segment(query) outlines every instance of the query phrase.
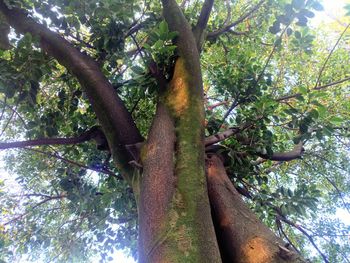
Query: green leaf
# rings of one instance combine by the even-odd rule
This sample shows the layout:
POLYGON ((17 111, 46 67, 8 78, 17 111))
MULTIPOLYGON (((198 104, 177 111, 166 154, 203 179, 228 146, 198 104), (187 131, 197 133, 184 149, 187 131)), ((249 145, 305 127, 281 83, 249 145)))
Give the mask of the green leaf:
POLYGON ((317 11, 321 11, 325 9, 323 7, 318 1, 314 1, 311 6, 311 7, 317 11))
POLYGON ((167 34, 169 30, 167 22, 164 20, 159 24, 159 31, 161 35, 167 35, 167 34))
POLYGON ((337 116, 332 116, 329 120, 330 123, 336 126, 337 126, 341 125, 344 121, 345 120, 341 117, 337 116))
POLYGON ((301 33, 299 31, 295 31, 294 34, 297 39, 301 39, 301 33))
POLYGON ((323 134, 321 130, 317 130, 316 133, 316 138, 321 141, 323 138, 323 134))
POLYGON ((312 109, 309 114, 311 118, 312 117, 314 119, 318 119, 319 117, 319 113, 316 109, 312 109))
POLYGON ((304 0, 293 0, 292 3, 293 8, 298 10, 302 8, 304 5, 304 0))
POLYGON ((350 16, 350 4, 346 4, 344 7, 345 10, 347 10, 346 15, 346 16, 350 16))
POLYGON ((328 136, 331 136, 333 134, 334 130, 333 128, 329 126, 325 126, 323 129, 323 133, 328 136))
POLYGON ((324 106, 320 104, 317 106, 317 109, 320 117, 322 118, 326 116, 327 110, 328 109, 324 106))
POLYGON ((144 69, 139 66, 134 66, 130 68, 132 69, 131 70, 135 73, 139 75, 142 75, 144 73, 144 69))
POLYGON ((297 14, 298 22, 296 24, 300 26, 302 26, 302 27, 307 25, 308 19, 306 18, 307 17, 301 14, 299 14, 298 16, 297 14))
POLYGON ((306 9, 302 9, 300 12, 300 13, 309 18, 313 18, 315 15, 312 11, 306 9))
POLYGON ((273 25, 273 27, 272 25, 269 29, 269 32, 273 34, 276 34, 281 31, 280 24, 279 22, 275 21, 273 25))
POLYGON ((299 86, 298 89, 301 94, 306 95, 308 93, 308 89, 304 86, 299 86))

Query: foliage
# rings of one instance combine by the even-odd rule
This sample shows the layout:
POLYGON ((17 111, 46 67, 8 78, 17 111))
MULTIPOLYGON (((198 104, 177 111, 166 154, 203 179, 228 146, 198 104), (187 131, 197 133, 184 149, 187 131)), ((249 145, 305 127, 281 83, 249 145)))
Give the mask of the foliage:
MULTIPOLYGON (((338 211, 350 211, 349 146, 350 107, 349 92, 349 31, 345 33, 330 55, 330 50, 342 32, 338 28, 312 27, 309 22, 322 7, 318 1, 280 1, 268 0, 256 12, 230 30, 203 44, 201 58, 206 100, 206 137, 233 127, 249 126, 235 136, 221 142, 222 154, 228 156, 227 170, 235 187, 249 191, 246 200, 264 222, 293 244, 313 262, 318 262, 322 259, 309 242, 314 241, 331 262, 347 262, 350 255, 349 227, 332 216, 338 211), (276 153, 289 151, 302 142, 305 149, 304 157, 288 162, 266 160, 276 153), (330 31, 336 33, 333 38, 326 37, 330 31), (300 226, 308 235, 295 226, 300 226)), ((0 261, 10 262, 25 255, 31 260, 66 262, 86 262, 97 254, 106 262, 114 249, 125 249, 136 258, 137 214, 133 193, 109 159, 108 152, 97 150, 93 142, 65 146, 44 146, 7 151, 5 159, 6 167, 10 175, 1 181, 0 187, 0 261), (15 190, 9 191, 10 185, 14 185, 15 190)), ((158 91, 152 61, 156 63, 156 68, 170 80, 177 53, 175 42, 178 32, 172 32, 162 17, 159 1, 115 1, 17 0, 5 1, 7 5, 24 8, 34 18, 66 38, 78 49, 94 58, 129 110, 142 134, 146 137, 153 118, 158 91)), ((12 49, 0 49, 0 65, 1 141, 55 137, 71 137, 79 135, 98 123, 87 96, 70 72, 41 50, 41 42, 31 35, 12 31, 9 36, 12 49)), ((216 1, 206 31, 213 32, 224 25, 228 15, 233 22, 248 11, 258 1, 237 1, 228 8, 225 4, 233 1, 216 1)), ((194 24, 200 12, 199 1, 184 1, 183 10, 186 18, 194 24)), ((350 18, 343 18, 347 24, 350 18)))

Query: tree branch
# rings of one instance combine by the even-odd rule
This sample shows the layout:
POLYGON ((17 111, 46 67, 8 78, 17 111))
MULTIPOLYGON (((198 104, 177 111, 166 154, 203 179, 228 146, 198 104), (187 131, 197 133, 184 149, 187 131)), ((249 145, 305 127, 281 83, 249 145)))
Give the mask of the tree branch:
POLYGON ((95 137, 101 135, 99 134, 103 132, 96 126, 94 126, 94 127, 78 136, 79 137, 63 138, 43 138, 39 139, 22 141, 10 142, 0 142, 0 149, 23 148, 30 146, 54 145, 66 145, 77 144, 85 142, 95 138, 95 137))
MULTIPOLYGON (((213 220, 216 223, 217 237, 226 262, 248 262, 249 260, 245 248, 248 244, 250 249, 254 250, 254 255, 258 256, 266 253, 270 253, 279 257, 275 262, 305 262, 295 251, 286 248, 282 239, 278 238, 270 229, 259 220, 244 202, 228 177, 224 166, 220 158, 215 155, 208 155, 206 160, 208 188, 208 193, 212 209, 213 220), (257 244, 268 244, 268 249, 263 249, 252 242, 255 238, 259 238, 257 244), (245 222, 243 228, 241 222, 245 222)), ((260 262, 266 261, 266 259, 258 258, 260 262)), ((272 260, 272 257, 267 258, 272 260)))
MULTIPOLYGON (((320 86, 313 88, 312 91, 321 90, 335 85, 340 84, 347 81, 350 81, 350 77, 348 77, 343 79, 342 79, 338 81, 333 82, 320 86)), ((286 95, 276 99, 274 100, 278 101, 282 101, 287 100, 293 98, 295 98, 302 95, 301 93, 294 93, 296 94, 286 95)))
POLYGON ((207 37, 209 40, 213 40, 225 33, 230 31, 232 27, 233 27, 241 23, 246 19, 250 17, 254 12, 256 12, 265 1, 266 0, 262 0, 258 2, 252 9, 242 16, 235 21, 231 23, 226 25, 222 28, 215 31, 211 32, 208 33, 207 37))
MULTIPOLYGON (((299 144, 295 145, 294 149, 288 152, 277 152, 270 156, 269 154, 256 153, 257 155, 266 160, 279 161, 289 161, 300 158, 304 152, 303 143, 299 141, 299 144)), ((205 139, 205 146, 210 148, 209 146, 210 146, 219 142, 223 141, 232 136, 238 135, 240 133, 244 130, 252 127, 254 124, 248 122, 238 127, 234 127, 222 132, 210 136, 205 139)))
POLYGON ((205 139, 205 146, 209 146, 214 144, 225 140, 230 137, 239 133, 246 129, 247 129, 253 126, 253 124, 248 122, 238 127, 234 127, 227 130, 223 132, 220 132, 216 134, 209 136, 205 139))
POLYGON ((297 229, 298 230, 308 238, 310 242, 313 246, 318 252, 322 257, 325 263, 329 263, 329 260, 327 258, 318 247, 315 242, 313 238, 300 226, 289 220, 282 215, 283 216, 279 215, 281 216, 278 216, 278 219, 297 229))
POLYGON ((275 161, 290 161, 296 159, 301 158, 302 154, 303 154, 304 150, 302 142, 299 142, 299 144, 295 145, 294 149, 292 151, 286 152, 282 152, 272 153, 274 154, 270 156, 266 154, 257 153, 257 155, 264 159, 275 161))
POLYGON ((41 44, 43 50, 58 60, 58 62, 64 66, 76 76, 87 95, 108 140, 115 161, 118 166, 126 176, 132 174, 132 167, 127 164, 132 159, 126 151, 124 145, 136 143, 142 141, 143 139, 135 125, 130 114, 110 83, 102 73, 96 62, 90 57, 80 52, 66 40, 58 34, 51 31, 28 16, 24 11, 14 7, 9 9, 3 0, 0 0, 0 11, 6 18, 9 24, 19 32, 24 33, 29 33, 40 38, 41 44))
POLYGON ((317 87, 319 85, 320 79, 325 68, 327 63, 334 51, 337 46, 344 35, 346 31, 347 31, 350 26, 350 22, 343 31, 337 40, 335 44, 330 52, 327 57, 319 73, 318 77, 316 81, 315 87, 317 87))
POLYGON ((94 171, 99 173, 103 173, 116 178, 119 179, 121 179, 115 173, 109 170, 104 168, 100 169, 95 168, 87 166, 78 162, 67 159, 57 154, 55 154, 43 151, 37 149, 27 148, 23 148, 27 150, 28 150, 42 154, 47 155, 45 156, 53 157, 62 161, 66 163, 74 165, 82 168, 88 170, 94 171))
POLYGON ((38 203, 32 207, 31 206, 30 210, 14 218, 9 221, 4 223, 3 225, 5 226, 22 218, 30 213, 34 209, 52 200, 62 199, 63 198, 67 197, 66 195, 62 194, 63 195, 54 196, 50 196, 43 200, 38 203))
POLYGON ((214 2, 214 0, 205 0, 205 1, 202 7, 201 12, 196 25, 193 30, 193 33, 195 37, 197 45, 198 50, 200 51, 204 40, 204 34, 209 18, 214 2))

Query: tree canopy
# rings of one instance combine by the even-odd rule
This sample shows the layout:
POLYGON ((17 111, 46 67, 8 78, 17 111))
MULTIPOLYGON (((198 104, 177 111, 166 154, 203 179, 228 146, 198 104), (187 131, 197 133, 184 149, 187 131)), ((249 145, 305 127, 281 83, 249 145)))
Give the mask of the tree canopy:
MULTIPOLYGON (((241 1, 185 0, 181 1, 135 0, 71 0, 0 0, 0 147, 9 176, 0 179, 0 262, 11 262, 24 256, 33 261, 56 262, 88 262, 97 255, 104 262, 111 260, 110 255, 117 249, 124 249, 136 259, 140 208, 148 207, 144 195, 135 173, 155 174, 148 183, 166 192, 157 182, 157 173, 152 170, 153 162, 162 164, 160 174, 167 173, 175 151, 176 169, 188 178, 203 166, 204 152, 220 154, 228 177, 245 202, 269 228, 305 258, 313 262, 350 262, 350 227, 334 215, 339 211, 350 213, 349 141, 350 113, 350 44, 349 15, 331 24, 310 25, 315 14, 324 9, 317 0, 279 0, 241 1), (172 109, 171 118, 162 118, 163 104, 172 109), (175 128, 176 140, 168 134, 172 124, 175 128), (159 146, 151 159, 152 141, 159 146), (147 153, 140 144, 147 138, 147 153), (190 89, 198 83, 204 84, 201 89, 190 89), (200 141, 203 131, 206 138, 200 141), (174 140, 181 141, 174 146, 174 140)), ((185 191, 194 185, 206 189, 199 175, 189 182, 178 178, 177 184, 185 191)), ((198 190, 197 203, 202 199, 202 190, 198 190)), ((185 195, 179 203, 191 203, 185 195)), ((155 203, 148 206, 154 209, 158 207, 155 203)), ((345 9, 350 14, 350 4, 345 9)), ((179 216, 174 213, 170 220, 179 216)))

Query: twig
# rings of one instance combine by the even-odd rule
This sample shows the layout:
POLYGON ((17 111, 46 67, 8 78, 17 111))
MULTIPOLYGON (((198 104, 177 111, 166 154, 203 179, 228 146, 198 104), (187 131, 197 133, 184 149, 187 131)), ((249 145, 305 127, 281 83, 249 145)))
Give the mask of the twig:
POLYGON ((350 26, 350 23, 349 23, 344 30, 338 39, 330 52, 327 57, 319 73, 315 86, 316 87, 318 86, 320 79, 325 68, 327 63, 334 51, 336 47, 339 43, 345 33, 350 26))
MULTIPOLYGON (((350 77, 349 77, 333 82, 320 86, 314 88, 311 90, 321 90, 326 88, 329 87, 345 82, 350 80, 350 77)), ((274 100, 279 101, 287 100, 293 98, 294 98, 301 95, 301 93, 295 93, 295 94, 283 96, 274 100)))
POLYGON ((24 149, 39 153, 46 155, 50 157, 53 157, 67 163, 80 167, 84 169, 91 170, 99 173, 103 173, 114 177, 118 179, 121 179, 116 174, 109 170, 102 168, 104 169, 98 169, 91 167, 85 165, 62 157, 57 154, 54 154, 42 151, 37 149, 29 148, 24 148, 24 149))
POLYGON ((306 230, 305 230, 300 226, 289 220, 283 216, 279 216, 278 218, 283 222, 287 223, 288 225, 292 226, 298 230, 307 237, 310 242, 315 249, 316 249, 323 259, 325 263, 329 263, 329 260, 327 258, 320 249, 319 249, 314 240, 307 232, 306 230))
POLYGON ((209 32, 207 36, 209 40, 210 39, 214 39, 223 34, 231 30, 231 28, 239 24, 245 20, 246 19, 250 17, 253 13, 259 9, 261 5, 266 1, 264 0, 262 0, 256 4, 252 9, 245 14, 243 15, 235 21, 229 24, 228 24, 222 28, 212 32, 209 32))

